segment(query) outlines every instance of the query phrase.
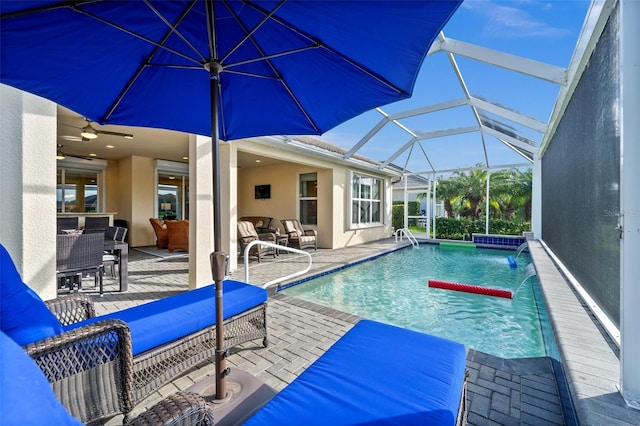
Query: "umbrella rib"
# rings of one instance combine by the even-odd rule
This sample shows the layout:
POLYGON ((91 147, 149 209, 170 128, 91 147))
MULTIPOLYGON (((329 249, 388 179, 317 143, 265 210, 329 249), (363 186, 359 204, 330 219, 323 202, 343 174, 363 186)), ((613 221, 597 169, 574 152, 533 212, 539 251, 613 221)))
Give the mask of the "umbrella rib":
POLYGON ((282 0, 272 11, 265 15, 261 21, 252 29, 248 32, 247 30, 238 18, 236 13, 229 7, 227 2, 224 2, 225 6, 234 17, 237 23, 242 27, 245 32, 244 38, 237 43, 220 61, 222 63, 231 55, 241 46, 248 40, 251 39, 254 46, 258 47, 256 43, 252 40, 252 35, 268 21, 284 4, 286 0, 282 0))
POLYGON ((223 71, 226 73, 244 76, 258 78, 272 80, 281 80, 280 77, 269 76, 241 71, 227 70, 223 71))
POLYGON ((270 55, 266 55, 255 58, 236 62, 223 65, 225 69, 226 68, 240 66, 261 61, 268 61, 274 58, 295 54, 310 50, 321 48, 323 46, 317 45, 309 46, 276 53, 270 55))
MULTIPOLYGON (((187 46, 191 48, 192 51, 202 59, 202 63, 206 62, 206 58, 200 54, 200 53, 192 44, 177 28, 188 13, 192 10, 196 3, 193 0, 190 5, 186 8, 178 19, 176 23, 173 24, 166 19, 149 1, 150 0, 145 0, 145 4, 171 29, 171 32, 176 34, 187 46)), ((163 41, 166 41, 166 36, 163 41)))
POLYGON ((153 40, 132 31, 124 27, 123 27, 94 14, 78 8, 74 6, 71 6, 73 10, 83 14, 100 22, 132 36, 150 44, 189 61, 197 64, 202 65, 198 60, 187 55, 183 53, 158 43, 153 40))
MULTIPOLYGON (((227 65, 227 67, 231 67, 264 60, 271 69, 275 75, 277 80, 280 82, 305 118, 314 129, 316 133, 320 133, 318 127, 314 121, 303 107, 300 101, 293 93, 289 86, 282 78, 281 74, 270 60, 272 58, 297 53, 311 49, 319 48, 317 45, 292 50, 287 52, 283 52, 271 55, 265 55, 263 50, 252 36, 256 30, 249 32, 237 15, 233 10, 227 6, 227 8, 243 31, 245 31, 246 36, 235 48, 249 39, 262 57, 227 65)), ((261 26, 268 19, 284 4, 284 1, 279 4, 277 8, 272 11, 256 28, 261 26)), ((243 73, 243 75, 250 75, 255 77, 270 78, 266 76, 262 76, 243 73)))
MULTIPOLYGON (((148 57, 136 71, 123 90, 119 94, 103 118, 103 120, 108 120, 113 113, 142 73, 144 69, 151 65, 150 62, 167 40, 171 34, 175 32, 175 26, 179 24, 186 16, 192 8, 193 4, 190 7, 186 8, 178 18, 174 26, 167 22, 164 18, 160 17, 168 26, 169 30, 162 38, 159 43, 154 43, 155 47, 148 57)), ((156 10, 149 5, 150 8, 157 14, 156 10)), ((198 69, 202 69, 201 63, 198 69)), ((158 64, 157 66, 163 66, 158 64)))
MULTIPOLYGON (((361 71, 397 93, 403 93, 408 96, 411 95, 395 85, 362 65, 355 62, 342 54, 310 36, 296 27, 290 25, 285 21, 276 16, 272 16, 271 19, 293 32, 325 49, 332 54, 337 56, 342 60, 350 64, 361 71)), ((253 8, 257 11, 263 14, 268 14, 268 12, 262 8, 252 3, 247 3, 247 5, 253 8)))

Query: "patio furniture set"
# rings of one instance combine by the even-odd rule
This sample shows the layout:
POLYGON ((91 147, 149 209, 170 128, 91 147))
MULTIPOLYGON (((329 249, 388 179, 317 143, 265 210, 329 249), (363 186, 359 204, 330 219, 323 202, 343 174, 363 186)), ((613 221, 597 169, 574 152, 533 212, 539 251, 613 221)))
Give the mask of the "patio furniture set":
MULTIPOLYGON (((85 423, 95 423, 118 414, 124 414, 128 423, 131 410, 148 395, 203 361, 212 359, 215 348, 215 307, 213 286, 208 286, 95 318, 92 300, 84 293, 44 302, 22 281, 6 249, 0 244, 0 298, 2 338, 6 335, 26 352, 48 380, 56 399, 62 403, 66 412, 85 423)), ((411 422, 425 424, 464 424, 466 413, 466 367, 464 346, 447 340, 363 319, 348 332, 295 380, 257 411, 247 424, 317 424, 331 418, 359 423, 376 422, 411 422)), ((267 345, 266 303, 268 295, 264 289, 227 279, 224 283, 225 349, 256 339, 267 345)), ((209 424, 211 412, 198 396, 186 393, 173 396, 134 420, 140 424, 153 424, 169 406, 179 410, 178 417, 186 416, 185 424, 209 424)), ((9 390, 13 379, 11 369, 3 372, 2 387, 9 390)), ((12 363, 20 362, 17 358, 6 354, 3 347, 3 355, 12 363)), ((23 404, 33 403, 33 398, 24 398, 23 404)))
POLYGON ((77 218, 58 218, 58 233, 56 237, 56 270, 58 282, 58 290, 68 289, 69 292, 82 287, 84 276, 94 276, 94 284, 99 290, 99 295, 103 296, 103 276, 105 272, 105 268, 109 268, 111 274, 114 278, 116 266, 118 267, 119 291, 127 291, 128 259, 128 246, 126 242, 127 228, 108 225, 108 218, 88 218, 83 229, 72 228, 77 224, 77 218))
MULTIPOLYGON (((248 244, 256 240, 269 242, 277 245, 294 247, 298 249, 313 248, 317 250, 317 230, 304 230, 298 219, 289 219, 281 220, 285 232, 281 235, 279 230, 276 226, 272 224, 274 218, 262 216, 245 216, 238 219, 237 225, 238 235, 238 242, 240 246, 240 256, 242 256, 248 244)), ((278 249, 271 247, 256 245, 251 248, 250 254, 258 258, 259 263, 264 256, 271 255, 275 258, 279 253, 278 249)))

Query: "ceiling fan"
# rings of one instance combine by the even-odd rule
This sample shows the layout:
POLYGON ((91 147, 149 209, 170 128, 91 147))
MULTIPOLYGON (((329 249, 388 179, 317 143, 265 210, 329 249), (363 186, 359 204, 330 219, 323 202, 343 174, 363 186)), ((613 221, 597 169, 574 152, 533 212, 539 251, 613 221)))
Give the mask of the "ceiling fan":
MULTIPOLYGON (((102 130, 95 129, 91 124, 91 120, 84 118, 87 124, 83 127, 74 126, 69 124, 61 123, 59 124, 66 126, 75 128, 80 130, 80 139, 84 142, 92 140, 97 138, 99 134, 102 134, 123 137, 127 139, 133 139, 133 134, 127 133, 110 131, 102 130)), ((69 136, 68 139, 77 137, 69 136)))
POLYGON ((89 160, 93 161, 94 159, 95 158, 83 156, 79 156, 68 154, 67 154, 62 151, 63 145, 59 144, 57 144, 56 160, 63 160, 67 158, 67 157, 71 157, 80 159, 89 160))

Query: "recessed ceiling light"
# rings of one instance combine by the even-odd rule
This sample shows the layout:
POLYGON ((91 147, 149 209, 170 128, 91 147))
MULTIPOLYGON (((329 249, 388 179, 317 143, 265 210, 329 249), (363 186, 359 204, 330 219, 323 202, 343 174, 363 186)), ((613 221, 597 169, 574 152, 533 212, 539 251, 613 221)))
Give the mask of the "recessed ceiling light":
POLYGON ((95 157, 98 155, 95 153, 90 153, 89 156, 91 157, 95 157))
POLYGON ((169 176, 170 181, 171 180, 174 180, 175 178, 175 176, 169 176))
POLYGON ((106 145, 106 148, 111 149, 115 148, 114 147, 113 145, 106 145))
POLYGON ((255 161, 256 163, 260 163, 262 161, 260 159, 256 159, 255 161))
POLYGON ((187 160, 190 158, 187 156, 183 156, 182 158, 183 160, 187 160))

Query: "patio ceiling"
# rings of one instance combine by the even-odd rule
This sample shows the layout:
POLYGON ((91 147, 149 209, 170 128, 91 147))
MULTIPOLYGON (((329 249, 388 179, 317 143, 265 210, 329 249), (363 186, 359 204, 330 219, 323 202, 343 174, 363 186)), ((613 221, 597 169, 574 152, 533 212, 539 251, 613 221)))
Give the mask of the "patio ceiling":
MULTIPOLYGON (((478 2, 470 1, 463 4, 434 43, 425 59, 412 98, 369 111, 321 136, 324 140, 344 148, 343 160, 363 156, 380 161, 380 168, 395 166, 415 174, 445 174, 451 171, 475 167, 478 163, 487 168, 499 168, 530 165, 552 123, 552 113, 559 96, 566 92, 571 70, 571 61, 575 46, 580 47, 578 33, 557 32, 557 38, 551 32, 524 36, 499 34, 500 21, 494 23, 496 27, 483 30, 498 34, 482 45, 460 39, 478 2), (500 51, 506 37, 516 38, 509 43, 510 53, 500 51)), ((134 155, 178 161, 188 161, 188 136, 180 133, 155 129, 93 125, 96 129, 134 134, 133 140, 103 133, 91 141, 81 141, 79 128, 87 124, 81 116, 59 106, 58 113, 58 142, 65 154, 92 158, 117 159, 134 155)), ((241 154, 239 160, 247 167, 256 165, 255 158, 241 154)), ((572 17, 578 28, 587 14, 588 2, 583 3, 585 15, 572 17)))

